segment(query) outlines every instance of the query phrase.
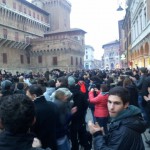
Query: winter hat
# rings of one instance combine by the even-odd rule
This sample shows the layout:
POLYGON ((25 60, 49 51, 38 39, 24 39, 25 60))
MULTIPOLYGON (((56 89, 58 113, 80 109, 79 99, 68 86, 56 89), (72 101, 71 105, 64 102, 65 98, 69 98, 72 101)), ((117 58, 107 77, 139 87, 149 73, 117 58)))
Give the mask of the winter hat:
POLYGON ((9 90, 11 88, 12 84, 12 82, 8 80, 5 80, 1 82, 2 91, 3 90, 9 90))
POLYGON ((68 85, 70 86, 75 85, 75 80, 73 76, 69 76, 68 79, 68 85))

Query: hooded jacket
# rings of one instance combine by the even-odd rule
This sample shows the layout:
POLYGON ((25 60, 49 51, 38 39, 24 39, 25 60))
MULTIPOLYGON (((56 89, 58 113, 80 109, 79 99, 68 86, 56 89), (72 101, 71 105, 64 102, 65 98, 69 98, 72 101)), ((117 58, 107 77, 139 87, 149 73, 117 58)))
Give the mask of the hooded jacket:
POLYGON ((110 128, 107 135, 105 136, 95 133, 94 136, 94 150, 143 150, 145 149, 144 146, 141 135, 146 129, 146 125, 142 118, 141 119, 140 109, 132 105, 130 105, 127 109, 122 111, 117 117, 113 118, 111 118, 110 128))
POLYGON ((95 98, 94 95, 94 91, 90 91, 89 94, 89 99, 90 103, 91 103, 95 105, 94 116, 97 117, 108 117, 109 115, 107 104, 108 100, 108 92, 100 92, 95 98))
POLYGON ((48 87, 46 88, 46 92, 44 92, 44 94, 42 95, 44 95, 46 100, 49 101, 50 101, 50 97, 55 90, 55 87, 48 87))

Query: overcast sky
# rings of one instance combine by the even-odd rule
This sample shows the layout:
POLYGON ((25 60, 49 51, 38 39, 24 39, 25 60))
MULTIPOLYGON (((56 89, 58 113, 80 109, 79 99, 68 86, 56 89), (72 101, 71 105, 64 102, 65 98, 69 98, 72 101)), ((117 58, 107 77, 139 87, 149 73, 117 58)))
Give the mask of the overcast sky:
POLYGON ((96 59, 100 59, 103 53, 102 45, 118 39, 118 20, 123 19, 124 13, 125 12, 120 12, 116 11, 116 10, 118 6, 118 0, 70 0, 71 4, 72 2, 71 22, 71 27, 77 27, 82 29, 86 31, 87 33, 85 37, 85 41, 87 45, 92 45, 95 50, 95 57, 96 59))
MULTIPOLYGON (((118 6, 118 1, 120 0, 67 0, 70 1, 72 5, 72 9, 70 17, 71 23, 70 21, 71 27, 72 28, 78 28, 82 29, 88 33, 85 36, 85 44, 92 46, 95 50, 95 55, 94 55, 96 59, 101 59, 101 57, 103 53, 102 45, 118 39, 118 20, 119 20, 123 19, 124 13, 125 12, 117 12, 116 10, 118 6)), ((32 0, 27 0, 30 1, 32 0)))

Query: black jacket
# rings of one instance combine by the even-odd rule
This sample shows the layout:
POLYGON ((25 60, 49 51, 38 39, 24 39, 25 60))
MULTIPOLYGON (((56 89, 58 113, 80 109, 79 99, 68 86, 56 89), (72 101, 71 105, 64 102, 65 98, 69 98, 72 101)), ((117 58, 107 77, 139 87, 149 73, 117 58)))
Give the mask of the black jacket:
POLYGON ((73 107, 77 106, 75 107, 77 107, 77 111, 74 115, 73 113, 72 120, 74 122, 80 122, 84 123, 85 121, 86 112, 88 107, 88 102, 85 95, 81 92, 80 91, 79 87, 77 86, 72 86, 68 89, 73 93, 73 103, 74 101, 73 107))
MULTIPOLYGON (((39 148, 32 148, 33 138, 34 136, 31 134, 23 134, 15 135, 9 132, 5 131, 3 131, 0 135, 0 150, 43 150, 45 149, 39 148)), ((48 147, 47 149, 44 150, 50 150, 48 147)))
POLYGON ((32 128, 31 131, 35 133, 38 139, 40 139, 40 140, 42 144, 42 148, 46 148, 49 147, 53 150, 55 150, 57 149, 56 138, 56 130, 57 112, 56 105, 51 102, 47 102, 44 96, 41 96, 34 101, 36 113, 36 122, 32 128))
POLYGON ((67 135, 68 133, 68 126, 71 120, 71 106, 69 100, 68 102, 64 102, 56 99, 54 99, 54 103, 56 106, 58 110, 58 114, 59 116, 57 118, 56 133, 56 138, 58 139, 63 137, 67 135))
POLYGON ((131 84, 131 85, 126 86, 125 88, 127 88, 129 93, 130 99, 130 105, 133 105, 138 107, 138 91, 136 87, 136 86, 131 84))
MULTIPOLYGON (((108 134, 105 136, 100 135, 95 133, 94 142, 94 150, 143 150, 145 149, 144 146, 141 135, 146 129, 146 125, 144 121, 141 118, 141 116, 137 110, 136 108, 133 114, 131 110, 130 112, 132 113, 129 113, 118 119, 113 121, 110 125, 110 128, 108 134)), ((131 107, 133 107, 132 105, 131 107)))
POLYGON ((138 89, 139 94, 142 95, 142 89, 143 83, 144 83, 146 79, 146 75, 141 75, 138 81, 135 81, 134 83, 138 89))

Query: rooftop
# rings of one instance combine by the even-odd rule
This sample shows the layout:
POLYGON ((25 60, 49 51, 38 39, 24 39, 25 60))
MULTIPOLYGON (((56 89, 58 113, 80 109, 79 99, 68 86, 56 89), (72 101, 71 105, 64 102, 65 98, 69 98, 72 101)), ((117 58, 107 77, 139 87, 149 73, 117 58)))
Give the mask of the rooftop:
POLYGON ((117 40, 113 41, 112 41, 103 45, 102 46, 103 49, 106 45, 107 46, 115 44, 119 44, 119 41, 117 40))
POLYGON ((83 34, 87 33, 83 30, 78 28, 72 28, 70 29, 64 30, 62 31, 58 30, 46 33, 44 34, 46 35, 57 34, 69 32, 83 32, 83 34))

